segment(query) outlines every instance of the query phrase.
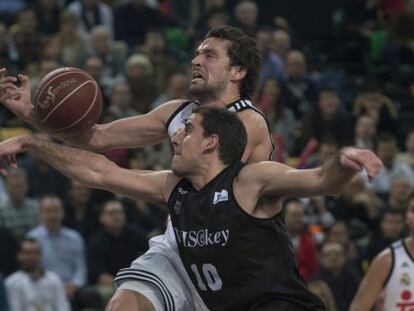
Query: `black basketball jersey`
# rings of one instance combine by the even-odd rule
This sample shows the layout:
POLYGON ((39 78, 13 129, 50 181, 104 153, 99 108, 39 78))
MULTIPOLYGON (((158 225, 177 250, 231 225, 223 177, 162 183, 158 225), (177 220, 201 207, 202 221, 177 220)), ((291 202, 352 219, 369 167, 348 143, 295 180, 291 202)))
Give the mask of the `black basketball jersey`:
MULTIPOLYGON (((180 129, 184 129, 185 125, 185 122, 189 117, 194 109, 200 105, 197 101, 186 101, 171 115, 166 124, 167 130, 170 138, 180 129)), ((250 100, 244 99, 240 99, 226 106, 229 111, 237 113, 245 110, 250 109, 260 114, 265 120, 268 127, 270 139, 272 143, 272 149, 269 155, 269 160, 273 159, 274 147, 273 140, 270 131, 270 127, 268 122, 266 118, 260 110, 255 107, 250 100)))
POLYGON ((208 308, 214 310, 326 310, 321 300, 310 292, 299 274, 294 254, 281 213, 269 219, 260 219, 247 214, 236 202, 233 192, 233 181, 243 166, 242 162, 237 162, 225 169, 198 192, 187 179, 181 180, 174 189, 168 201, 168 206, 175 235, 182 261, 188 274, 208 308))

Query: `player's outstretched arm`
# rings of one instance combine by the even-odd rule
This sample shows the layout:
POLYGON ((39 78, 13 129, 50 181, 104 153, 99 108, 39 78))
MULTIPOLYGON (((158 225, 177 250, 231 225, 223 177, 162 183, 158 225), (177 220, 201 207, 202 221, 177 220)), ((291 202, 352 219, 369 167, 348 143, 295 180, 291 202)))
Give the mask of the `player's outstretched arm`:
MULTIPOLYGON (((173 188, 179 180, 171 171, 143 171, 123 169, 112 162, 102 155, 58 144, 45 140, 30 136, 19 136, 5 141, 0 144, 0 159, 6 164, 16 166, 15 154, 27 151, 36 157, 49 164, 70 178, 74 179, 92 188, 97 188, 119 193, 133 199, 140 199, 155 203, 162 204, 166 203, 173 188)), ((2 173, 7 173, 3 167, 2 173)))
POLYGON ((303 170, 298 170, 279 163, 266 161, 248 165, 241 171, 239 181, 245 181, 251 189, 255 189, 257 198, 268 195, 283 197, 288 196, 302 197, 317 196, 327 194, 334 194, 342 190, 345 184, 358 172, 363 168, 365 168, 370 179, 378 173, 382 166, 382 162, 371 151, 362 149, 350 148, 346 148, 341 150, 339 154, 323 166, 315 169, 303 170))
MULTIPOLYGON (((130 148, 143 146, 157 143, 167 138, 166 124, 169 118, 172 114, 183 102, 183 100, 172 100, 160 106, 147 114, 118 120, 107 124, 96 124, 92 128, 81 135, 76 137, 65 137, 54 134, 57 138, 66 142, 66 143, 97 152, 121 147, 130 148)), ((5 76, 6 71, 3 67, 0 71, 0 99, 1 103, 14 113, 21 119, 42 132, 42 128, 37 121, 31 100, 30 83, 28 77, 23 75, 18 75, 18 77, 5 76), (18 79, 21 83, 21 87, 18 87, 14 84, 18 79)))
POLYGON ((384 283, 387 277, 390 272, 392 264, 392 258, 389 248, 379 254, 373 261, 368 271, 365 276, 360 285, 357 293, 353 300, 349 311, 369 311, 373 307, 377 300, 385 284, 384 283))

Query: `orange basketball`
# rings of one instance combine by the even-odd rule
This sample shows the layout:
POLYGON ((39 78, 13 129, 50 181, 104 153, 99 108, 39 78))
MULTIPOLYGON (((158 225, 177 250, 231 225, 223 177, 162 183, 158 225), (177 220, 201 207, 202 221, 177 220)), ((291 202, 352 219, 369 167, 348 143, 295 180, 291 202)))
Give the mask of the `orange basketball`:
POLYGON ((67 67, 54 70, 45 76, 41 81, 38 87, 34 101, 35 105, 35 112, 38 122, 46 131, 51 133, 62 134, 66 136, 73 136, 81 134, 97 122, 102 112, 102 95, 99 87, 96 81, 89 74, 82 70, 76 68, 67 67))

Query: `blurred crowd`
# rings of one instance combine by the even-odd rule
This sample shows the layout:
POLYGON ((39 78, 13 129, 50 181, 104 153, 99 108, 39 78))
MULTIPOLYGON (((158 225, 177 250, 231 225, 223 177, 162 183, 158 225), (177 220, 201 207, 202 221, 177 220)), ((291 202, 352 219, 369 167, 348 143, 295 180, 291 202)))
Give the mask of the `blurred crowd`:
MULTIPOLYGON (((207 0, 0 0, 0 68, 6 67, 9 74, 24 73, 30 77, 33 95, 42 78, 51 70, 64 66, 81 67, 97 80, 104 98, 104 109, 100 123, 146 113, 172 98, 188 98, 189 72, 194 49, 211 27, 227 24, 239 27, 256 39, 262 58, 258 87, 253 101, 268 119, 276 147, 275 160, 300 168, 311 168, 326 163, 342 146, 352 145, 373 150, 385 164, 383 170, 370 183, 363 173, 355 177, 342 193, 334 197, 292 198, 285 202, 285 219, 298 259, 301 274, 328 305, 330 310, 347 310, 364 274, 375 256, 394 241, 406 236, 405 213, 414 184, 414 0, 325 0, 321 1, 207 0)), ((88 188, 67 178, 36 158, 24 154, 18 158, 19 167, 0 180, 0 310, 9 310, 7 305, 21 304, 21 310, 72 310, 92 309, 101 310, 113 292, 112 281, 118 269, 125 267, 148 248, 148 238, 164 232, 167 214, 161 207, 88 188), (44 289, 37 293, 23 271, 34 271, 44 283, 44 289), (47 309, 53 303, 60 307, 47 309)), ((168 142, 135 150, 115 149, 104 154, 120 166, 134 169, 160 169, 169 167, 171 151, 168 142)), ((34 131, 1 106, 0 111, 0 139, 34 131)))

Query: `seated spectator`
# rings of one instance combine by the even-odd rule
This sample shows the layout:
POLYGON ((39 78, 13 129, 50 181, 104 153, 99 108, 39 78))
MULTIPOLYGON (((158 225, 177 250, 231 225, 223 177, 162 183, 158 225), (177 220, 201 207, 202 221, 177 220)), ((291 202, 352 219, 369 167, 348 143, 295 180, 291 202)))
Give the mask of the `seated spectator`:
POLYGON ((189 98, 188 92, 189 80, 187 76, 184 72, 176 72, 171 75, 168 81, 166 90, 160 95, 155 100, 151 105, 152 110, 153 109, 166 102, 173 99, 182 99, 189 98))
POLYGON ((44 34, 48 35, 57 33, 59 29, 59 22, 61 11, 60 5, 59 4, 59 0, 42 0, 38 1, 36 7, 35 5, 35 10, 38 21, 38 31, 44 34))
POLYGON ((178 68, 177 63, 182 62, 182 57, 174 50, 166 47, 166 41, 161 29, 151 29, 146 32, 144 43, 136 48, 136 52, 146 55, 149 59, 153 67, 154 78, 158 90, 165 90, 170 77, 178 68))
POLYGON ((84 33, 78 30, 77 25, 77 19, 75 15, 69 12, 63 12, 60 18, 59 31, 57 35, 56 35, 59 39, 62 50, 61 58, 64 65, 71 66, 80 67, 81 63, 81 60, 85 57, 87 48, 87 40, 84 33))
POLYGON ((377 139, 376 148, 376 153, 382 161, 384 165, 382 169, 370 183, 366 182, 368 187, 377 193, 384 195, 389 192, 393 181, 397 179, 404 179, 408 181, 412 187, 414 184, 414 173, 408 165, 397 160, 398 146, 395 137, 390 134, 380 134, 377 139))
POLYGON ((316 273, 318 268, 316 256, 316 248, 309 231, 306 229, 304 209, 301 205, 300 201, 296 199, 290 199, 285 204, 285 221, 290 238, 298 260, 299 268, 300 273, 305 280, 309 280, 316 273))
POLYGON ((90 32, 93 27, 98 25, 102 25, 106 27, 109 32, 112 38, 114 33, 113 28, 113 16, 112 9, 101 0, 76 0, 67 5, 67 11, 70 12, 77 17, 77 21, 78 29, 83 32, 86 33, 90 32))
POLYGON ((18 61, 20 70, 25 69, 27 65, 32 64, 37 62, 41 54, 41 50, 43 43, 44 38, 42 34, 37 31, 37 27, 38 21, 35 12, 32 8, 28 7, 19 12, 16 25, 15 24, 10 28, 13 40, 15 43, 19 57, 18 61))
POLYGON ((341 243, 333 242, 327 242, 321 247, 320 262, 320 270, 314 279, 323 281, 328 285, 332 292, 339 311, 348 311, 349 307, 354 296, 357 291, 359 282, 359 278, 348 265, 346 259, 345 251, 341 243))
POLYGON ((314 109, 317 97, 317 88, 316 84, 307 73, 307 66, 304 54, 298 50, 292 50, 287 53, 285 65, 286 75, 286 80, 282 85, 282 96, 286 101, 286 105, 293 111, 295 118, 301 120, 306 114, 314 109))
POLYGON ((149 111, 151 104, 155 99, 158 93, 154 76, 154 68, 149 58, 143 54, 133 54, 127 59, 125 67, 125 75, 131 91, 132 97, 132 108, 141 113, 145 113, 149 111))
POLYGON ((288 53, 291 49, 291 37, 289 32, 283 29, 278 29, 273 32, 273 43, 272 50, 282 59, 283 63, 285 63, 288 53))
POLYGON ((66 311, 71 309, 65 295, 63 284, 59 277, 55 273, 43 269, 41 264, 42 256, 41 248, 38 242, 32 239, 25 239, 21 242, 18 254, 18 259, 21 269, 6 278, 5 282, 10 309, 14 311, 26 311, 49 310, 53 310, 66 311))
POLYGON ((45 196, 40 201, 39 216, 41 224, 34 228, 27 233, 27 237, 37 240, 42 249, 42 258, 43 268, 57 274, 63 282, 66 295, 71 302, 75 301, 75 298, 81 288, 86 285, 86 259, 83 239, 79 233, 62 225, 64 212, 61 199, 56 196, 45 196))
POLYGON ((371 239, 367 247, 365 256, 365 260, 369 263, 373 260, 376 255, 395 241, 403 237, 404 233, 405 225, 405 219, 404 212, 397 210, 387 210, 382 216, 380 221, 379 228, 378 232, 373 232, 371 239))
POLYGON ((399 210, 403 211, 406 207, 406 201, 410 192, 412 188, 412 186, 408 180, 404 179, 395 179, 392 183, 388 198, 387 205, 390 209, 395 210, 399 210))
POLYGON ((358 94, 353 105, 353 109, 354 119, 361 115, 369 115, 375 121, 377 133, 381 133, 386 132, 391 133, 397 136, 399 135, 398 112, 392 100, 375 87, 368 86, 362 89, 358 94))
POLYGON ((259 49, 261 57, 261 65, 259 73, 259 78, 258 85, 259 89, 267 79, 276 79, 280 81, 284 81, 285 77, 284 65, 282 60, 279 55, 272 51, 271 47, 272 31, 271 29, 262 27, 256 32, 256 36, 257 48, 259 49))
POLYGON ((101 59, 103 64, 102 77, 104 79, 112 79, 117 77, 122 74, 122 70, 127 53, 127 47, 123 42, 119 41, 113 41, 111 37, 108 29, 103 25, 99 25, 92 28, 90 32, 90 48, 86 55, 89 56, 97 56, 101 59))
POLYGON ((414 130, 412 130, 407 134, 405 144, 406 151, 402 153, 398 154, 397 159, 399 161, 408 164, 414 172, 414 130))
POLYGON ((367 115, 362 115, 357 118, 354 128, 354 145, 359 148, 363 148, 367 149, 374 150, 375 146, 376 134, 376 125, 375 121, 371 116, 367 115))
POLYGON ((1 274, 6 277, 17 270, 18 266, 17 262, 18 240, 10 231, 5 228, 0 226, 0 273, 1 274))
POLYGON ((341 109, 341 102, 338 94, 335 89, 326 87, 319 92, 319 94, 316 109, 306 115, 303 121, 302 140, 307 141, 312 138, 319 140, 327 134, 331 135, 335 140, 339 146, 348 145, 351 141, 352 134, 351 133, 351 121, 347 115, 341 109))
POLYGON ((275 140, 277 153, 286 153, 280 156, 283 157, 292 153, 296 137, 295 138, 296 122, 293 113, 286 105, 281 94, 279 81, 273 78, 265 80, 258 93, 256 102, 259 109, 266 115, 269 122, 271 133, 275 134, 279 137, 275 140))
POLYGON ((89 238, 87 246, 87 251, 89 278, 89 283, 97 285, 112 286, 113 280, 119 269, 124 268, 129 266, 131 262, 148 249, 148 245, 147 238, 140 228, 134 227, 126 226, 126 221, 124 207, 119 201, 108 201, 103 204, 100 211, 100 222, 103 228, 89 238))
POLYGON ((148 6, 144 0, 134 0, 121 4, 114 10, 114 16, 115 40, 125 41, 132 51, 138 44, 142 44, 144 41, 146 33, 152 28, 162 26, 162 20, 158 11, 148 6))
POLYGON ((239 2, 238 2, 234 8, 234 18, 233 25, 242 29, 244 33, 245 33, 254 39, 256 33, 257 27, 257 21, 259 12, 256 2, 248 0, 244 0, 239 2))
POLYGON ((31 229, 38 224, 38 202, 35 200, 27 197, 27 192, 29 187, 26 172, 20 168, 9 170, 8 174, 6 177, 6 187, 8 195, 8 199, 4 202, 0 204, 0 226, 3 226, 11 231, 17 238, 21 238, 25 235, 27 231, 31 229))
POLYGON ((112 89, 110 97, 110 102, 109 111, 113 114, 116 119, 119 119, 139 115, 139 113, 131 107, 131 103, 132 99, 131 92, 128 84, 123 81, 119 81, 121 82, 116 82, 112 89))

